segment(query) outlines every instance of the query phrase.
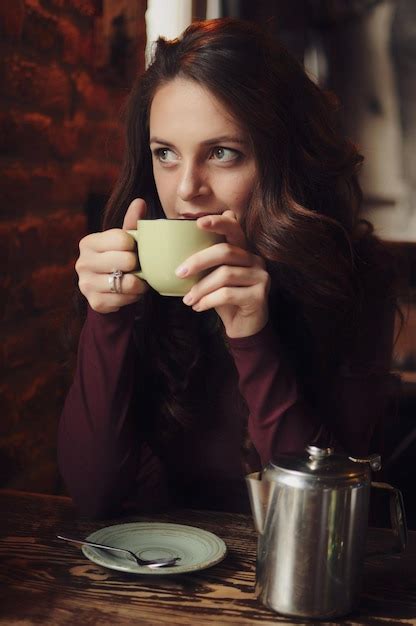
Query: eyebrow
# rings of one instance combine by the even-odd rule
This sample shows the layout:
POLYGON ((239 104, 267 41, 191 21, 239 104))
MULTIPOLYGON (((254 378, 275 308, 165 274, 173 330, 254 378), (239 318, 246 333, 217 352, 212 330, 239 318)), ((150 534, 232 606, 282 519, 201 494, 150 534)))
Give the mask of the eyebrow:
MULTIPOLYGON (((238 137, 230 135, 222 135, 202 142, 202 145, 217 145, 223 143, 233 143, 243 145, 247 145, 247 141, 238 137)), ((173 144, 160 138, 156 137, 151 137, 149 143, 157 143, 169 147, 173 147, 173 144)))

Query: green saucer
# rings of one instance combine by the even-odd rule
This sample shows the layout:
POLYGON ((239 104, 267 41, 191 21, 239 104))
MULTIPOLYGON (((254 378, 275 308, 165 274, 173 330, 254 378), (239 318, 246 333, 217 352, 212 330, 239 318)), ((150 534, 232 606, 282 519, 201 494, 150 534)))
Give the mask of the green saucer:
POLYGON ((147 559, 163 557, 180 557, 180 561, 174 566, 151 569, 145 566, 139 566, 127 557, 88 546, 83 546, 82 550, 85 556, 96 564, 112 569, 131 573, 155 576, 159 575, 181 574, 208 568, 220 562, 226 556, 227 550, 224 541, 214 534, 199 528, 185 525, 162 523, 133 522, 106 527, 91 533, 86 540, 109 545, 119 548, 125 548, 137 554, 140 558, 147 559))

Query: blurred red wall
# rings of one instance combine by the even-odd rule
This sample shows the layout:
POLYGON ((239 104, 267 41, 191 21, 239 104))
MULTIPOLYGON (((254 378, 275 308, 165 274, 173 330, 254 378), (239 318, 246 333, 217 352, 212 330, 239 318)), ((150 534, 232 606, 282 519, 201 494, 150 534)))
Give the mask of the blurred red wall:
MULTIPOLYGON (((115 11, 116 4, 94 0, 3 0, 0 4, 0 195, 1 199, 0 230, 1 287, 0 312, 2 321, 0 329, 1 356, 0 371, 0 486, 29 490, 53 492, 59 489, 55 447, 57 423, 67 384, 61 365, 63 357, 62 337, 76 285, 74 267, 80 238, 86 233, 87 225, 85 210, 90 196, 108 196, 117 174, 120 159, 119 120, 120 109, 134 74, 143 69, 145 40, 145 0, 130 0, 136 20, 135 36, 122 51, 128 63, 128 71, 120 76, 119 65, 111 64, 108 37, 104 41, 103 22, 112 18, 104 13, 110 4, 115 11)), ((121 11, 127 2, 118 2, 121 11)))

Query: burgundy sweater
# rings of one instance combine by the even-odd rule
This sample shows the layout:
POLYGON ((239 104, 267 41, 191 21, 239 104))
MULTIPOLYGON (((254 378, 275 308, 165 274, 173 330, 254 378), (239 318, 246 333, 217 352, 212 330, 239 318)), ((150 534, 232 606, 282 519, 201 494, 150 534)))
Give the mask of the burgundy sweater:
POLYGON ((103 315, 89 309, 80 339, 76 372, 64 406, 59 426, 58 445, 59 466, 69 492, 82 512, 91 517, 103 517, 117 514, 127 507, 145 511, 170 505, 243 511, 249 509, 244 474, 259 469, 277 454, 292 451, 302 452, 307 445, 323 436, 355 455, 366 455, 374 434, 388 414, 391 391, 389 371, 392 347, 393 314, 379 314, 369 319, 358 351, 350 361, 355 367, 346 365, 328 392, 333 413, 329 426, 303 402, 295 376, 282 355, 278 339, 270 323, 254 336, 228 340, 232 357, 225 368, 213 367, 206 380, 207 399, 192 427, 182 431, 167 448, 156 450, 141 432, 141 419, 153 411, 144 398, 134 414, 131 409, 137 377, 146 364, 138 360, 132 335, 136 305, 130 305, 115 313, 103 315), (244 455, 242 444, 248 430, 252 451, 244 455))

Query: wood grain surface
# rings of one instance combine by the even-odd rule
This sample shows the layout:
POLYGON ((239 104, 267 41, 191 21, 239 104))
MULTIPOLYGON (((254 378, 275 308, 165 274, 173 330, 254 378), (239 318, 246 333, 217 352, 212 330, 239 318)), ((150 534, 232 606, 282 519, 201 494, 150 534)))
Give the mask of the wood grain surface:
MULTIPOLYGON (((0 490, 0 623, 8 626, 51 625, 85 626, 130 625, 245 626, 308 623, 283 617, 262 606, 254 595, 256 536, 250 516, 206 511, 178 511, 165 514, 137 515, 115 520, 91 521, 80 518, 67 498, 0 490), (225 561, 211 568, 190 574, 160 577, 137 576, 103 568, 87 560, 80 550, 55 538, 57 533, 84 537, 94 530, 121 521, 161 521, 193 525, 214 532, 226 542, 229 551, 225 561)), ((416 532, 410 534, 409 547, 404 557, 370 558, 365 567, 365 583, 358 612, 346 618, 331 622, 313 622, 325 624, 379 624, 385 626, 401 624, 416 624, 416 532)), ((369 549, 387 547, 391 541, 388 531, 370 529, 369 549)))

